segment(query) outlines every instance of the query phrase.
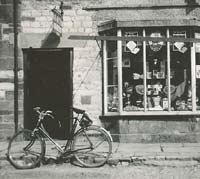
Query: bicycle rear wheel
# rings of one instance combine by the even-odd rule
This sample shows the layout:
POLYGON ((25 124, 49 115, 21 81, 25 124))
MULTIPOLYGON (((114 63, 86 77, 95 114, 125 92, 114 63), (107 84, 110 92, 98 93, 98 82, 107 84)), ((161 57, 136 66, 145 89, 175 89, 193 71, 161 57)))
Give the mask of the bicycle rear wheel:
POLYGON ((36 167, 44 156, 45 154, 45 143, 43 139, 36 133, 33 135, 32 136, 32 131, 25 129, 23 129, 14 135, 9 142, 8 149, 8 159, 13 166, 18 169, 30 169, 36 167))
POLYGON ((112 151, 112 143, 109 136, 100 128, 90 126, 82 130, 75 135, 74 140, 72 145, 72 149, 75 153, 74 155, 77 161, 85 167, 98 167, 104 165, 108 159, 112 151))

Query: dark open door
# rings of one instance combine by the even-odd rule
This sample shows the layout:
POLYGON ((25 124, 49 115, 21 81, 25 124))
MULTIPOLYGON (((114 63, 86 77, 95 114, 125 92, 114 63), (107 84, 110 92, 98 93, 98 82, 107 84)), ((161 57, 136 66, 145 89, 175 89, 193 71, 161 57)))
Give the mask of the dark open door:
POLYGON ((52 137, 61 139, 68 138, 71 124, 70 117, 72 115, 71 111, 72 103, 72 49, 23 49, 24 57, 24 110, 25 114, 24 123, 24 127, 32 130, 36 123, 36 119, 37 115, 33 111, 34 107, 38 106, 44 109, 52 110, 55 118, 60 120, 62 126, 60 128, 57 121, 52 119, 47 119, 43 122, 46 129, 52 137))

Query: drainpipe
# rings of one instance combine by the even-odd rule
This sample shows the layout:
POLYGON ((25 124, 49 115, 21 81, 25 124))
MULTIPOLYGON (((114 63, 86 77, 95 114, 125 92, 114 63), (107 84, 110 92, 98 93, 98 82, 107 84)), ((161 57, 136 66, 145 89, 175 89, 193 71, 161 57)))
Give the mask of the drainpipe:
POLYGON ((15 130, 15 134, 18 130, 18 0, 13 0, 13 17, 14 33, 14 118, 15 130))

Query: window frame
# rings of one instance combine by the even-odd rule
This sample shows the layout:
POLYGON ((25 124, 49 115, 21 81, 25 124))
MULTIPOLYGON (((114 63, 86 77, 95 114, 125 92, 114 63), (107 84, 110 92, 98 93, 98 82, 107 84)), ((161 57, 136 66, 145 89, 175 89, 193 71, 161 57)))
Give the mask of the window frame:
MULTIPOLYGON (((122 60, 123 42, 119 40, 117 40, 117 62, 118 68, 118 92, 119 104, 119 108, 118 112, 109 112, 107 108, 107 80, 108 82, 107 75, 107 42, 105 39, 103 42, 103 96, 104 94, 103 99, 104 100, 103 104, 104 114, 102 115, 114 116, 118 115, 123 116, 141 116, 141 115, 145 116, 149 116, 151 115, 156 116, 160 115, 164 116, 179 115, 187 115, 191 116, 200 114, 200 109, 199 111, 197 110, 196 97, 196 70, 195 72, 196 66, 196 54, 195 47, 196 43, 192 42, 189 51, 190 49, 191 71, 191 77, 192 97, 192 110, 190 111, 172 111, 170 106, 167 111, 148 111, 147 104, 147 95, 144 95, 144 110, 140 111, 124 111, 123 108, 123 91, 122 80, 123 82, 122 75, 122 60)), ((147 78, 146 55, 147 55, 146 51, 147 43, 146 41, 142 41, 143 59, 143 72, 144 78, 143 82, 144 88, 144 94, 147 94, 147 78)), ((171 86, 170 74, 171 70, 170 69, 171 54, 170 50, 171 42, 167 41, 166 45, 167 51, 167 81, 171 86)), ((168 91, 168 105, 171 106, 171 100, 170 93, 171 88, 169 86, 168 91)), ((122 28, 118 28, 117 31, 117 36, 120 37, 122 36, 122 28)), ((170 32, 169 28, 166 28, 166 37, 169 38, 170 36, 170 32)), ((146 29, 144 28, 143 27, 142 32, 143 37, 147 36, 146 35, 146 29)))

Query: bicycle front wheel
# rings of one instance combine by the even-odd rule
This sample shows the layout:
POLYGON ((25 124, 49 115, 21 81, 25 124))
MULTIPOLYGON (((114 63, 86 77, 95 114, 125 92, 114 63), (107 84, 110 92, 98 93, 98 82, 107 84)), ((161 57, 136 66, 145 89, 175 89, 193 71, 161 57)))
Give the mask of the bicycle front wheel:
POLYGON ((98 167, 104 165, 108 159, 112 151, 112 143, 108 135, 100 128, 98 128, 90 126, 82 130, 75 135, 74 140, 72 145, 72 149, 75 153, 74 155, 77 161, 85 167, 98 167))
POLYGON ((23 129, 14 135, 11 139, 8 146, 8 159, 13 166, 18 169, 30 169, 36 167, 44 156, 45 152, 45 144, 43 139, 36 133, 35 132, 33 136, 32 133, 32 131, 25 129, 23 129))

